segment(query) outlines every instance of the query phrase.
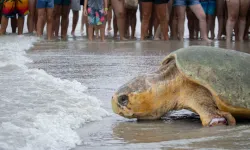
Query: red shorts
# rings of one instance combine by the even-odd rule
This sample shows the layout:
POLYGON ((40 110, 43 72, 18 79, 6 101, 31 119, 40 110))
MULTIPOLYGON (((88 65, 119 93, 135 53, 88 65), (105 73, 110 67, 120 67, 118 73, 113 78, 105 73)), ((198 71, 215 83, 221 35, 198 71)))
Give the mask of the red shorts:
POLYGON ((2 15, 6 16, 7 18, 16 17, 16 15, 17 13, 19 17, 22 17, 28 14, 29 13, 28 4, 28 0, 5 0, 3 4, 2 15))

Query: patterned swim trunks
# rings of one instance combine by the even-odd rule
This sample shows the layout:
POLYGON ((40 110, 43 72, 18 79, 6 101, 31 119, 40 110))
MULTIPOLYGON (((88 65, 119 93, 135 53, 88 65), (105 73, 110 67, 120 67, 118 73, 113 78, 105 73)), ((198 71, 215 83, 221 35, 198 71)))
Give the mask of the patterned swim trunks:
POLYGON ((28 4, 28 0, 4 0, 3 5, 2 14, 8 18, 12 18, 17 16, 16 15, 17 13, 19 17, 23 17, 28 14, 29 14, 28 4))
POLYGON ((103 9, 99 10, 88 7, 90 8, 87 9, 88 13, 88 23, 91 25, 101 25, 105 22, 105 18, 104 11, 103 9))

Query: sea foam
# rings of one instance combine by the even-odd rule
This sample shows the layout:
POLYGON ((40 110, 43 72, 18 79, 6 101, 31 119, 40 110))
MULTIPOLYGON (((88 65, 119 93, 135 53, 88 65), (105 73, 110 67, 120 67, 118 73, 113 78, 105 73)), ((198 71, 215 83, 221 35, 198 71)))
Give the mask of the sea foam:
POLYGON ((20 36, 7 36, 3 37, 0 37, 0 118, 0 149, 9 150, 62 150, 71 149, 82 142, 75 130, 88 122, 100 120, 109 114, 101 106, 101 102, 97 99, 84 93, 87 88, 77 81, 72 81, 56 78, 48 74, 44 70, 38 69, 31 69, 26 66, 27 63, 32 63, 32 60, 27 57, 25 50, 31 48, 33 43, 37 41, 36 37, 20 36))

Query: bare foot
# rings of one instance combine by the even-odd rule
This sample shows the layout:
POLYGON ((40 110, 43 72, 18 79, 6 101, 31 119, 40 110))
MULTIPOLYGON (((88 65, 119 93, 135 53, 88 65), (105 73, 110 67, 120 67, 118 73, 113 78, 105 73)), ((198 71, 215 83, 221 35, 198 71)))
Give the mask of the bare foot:
POLYGON ((110 31, 113 29, 110 27, 109 26, 107 30, 110 31))
POLYGON ((208 43, 212 43, 212 40, 211 40, 207 38, 202 40, 206 41, 208 43))
POLYGON ((231 42, 231 39, 226 39, 226 42, 229 43, 231 42))
POLYGON ((120 40, 124 41, 128 40, 124 37, 120 37, 120 40))
POLYGON ((214 34, 211 34, 211 39, 214 40, 215 36, 214 34))
POLYGON ((154 40, 160 40, 160 38, 158 37, 154 37, 154 40))
POLYGON ((75 32, 73 31, 72 30, 71 34, 74 38, 75 36, 75 32))
POLYGON ((65 36, 61 36, 61 40, 67 40, 67 35, 65 36))

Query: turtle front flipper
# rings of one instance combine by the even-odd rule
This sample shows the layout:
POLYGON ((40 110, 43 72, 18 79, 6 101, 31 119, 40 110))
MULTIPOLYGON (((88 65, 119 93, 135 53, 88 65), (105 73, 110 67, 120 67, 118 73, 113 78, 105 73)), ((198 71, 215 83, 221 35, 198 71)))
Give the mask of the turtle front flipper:
MULTIPOLYGON (((234 117, 229 113, 228 112, 218 111, 218 109, 216 114, 218 114, 220 117, 213 118, 209 123, 208 125, 205 126, 211 126, 209 127, 220 125, 236 125, 236 121, 234 117)), ((218 115, 214 115, 216 116, 218 115)))
POLYGON ((210 91, 205 88, 204 87, 194 83, 190 82, 185 84, 185 85, 182 89, 179 101, 179 105, 182 105, 184 109, 185 108, 195 112, 199 115, 203 126, 208 126, 227 125, 235 125, 236 123, 235 119, 230 113, 219 110, 214 100, 214 98, 210 91))

